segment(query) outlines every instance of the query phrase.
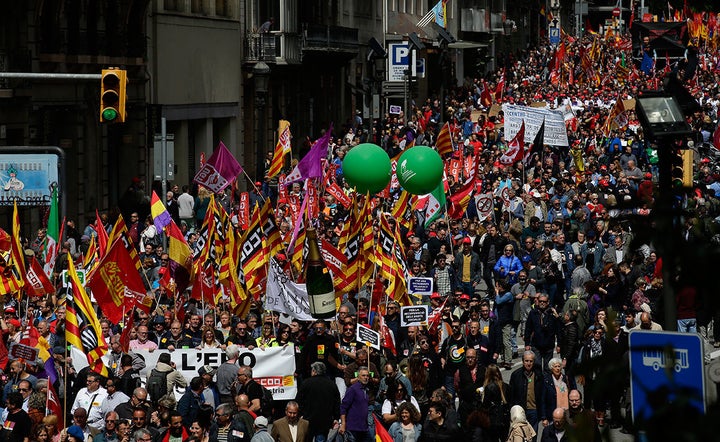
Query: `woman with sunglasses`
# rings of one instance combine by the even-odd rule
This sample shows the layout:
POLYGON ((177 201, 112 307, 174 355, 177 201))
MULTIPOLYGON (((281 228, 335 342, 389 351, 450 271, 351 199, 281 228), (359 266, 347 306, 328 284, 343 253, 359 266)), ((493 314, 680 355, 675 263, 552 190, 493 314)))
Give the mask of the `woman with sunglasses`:
POLYGON ((382 409, 382 415, 385 425, 388 426, 399 420, 398 407, 404 403, 408 403, 412 405, 419 414, 420 408, 418 402, 413 396, 409 395, 403 383, 392 380, 389 384, 385 401, 383 402, 382 409))

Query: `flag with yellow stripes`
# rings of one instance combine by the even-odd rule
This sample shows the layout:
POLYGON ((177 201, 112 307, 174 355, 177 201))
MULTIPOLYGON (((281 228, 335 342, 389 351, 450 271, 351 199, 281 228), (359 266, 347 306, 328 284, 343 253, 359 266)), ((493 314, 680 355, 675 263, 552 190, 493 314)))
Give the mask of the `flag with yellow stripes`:
POLYGON ((24 253, 20 238, 20 223, 17 203, 15 200, 14 205, 12 227, 12 237, 10 243, 10 249, 4 260, 4 267, 0 266, 0 294, 19 294, 25 283, 24 279, 26 272, 24 257, 24 253))
POLYGON ((72 258, 68 253, 68 274, 72 289, 67 294, 66 317, 66 341, 86 354, 90 368, 95 372, 104 376, 108 376, 108 371, 101 358, 109 349, 103 336, 99 321, 88 296, 78 277, 72 258))
POLYGON ((256 300, 264 292, 267 275, 267 271, 266 244, 262 232, 262 227, 260 221, 260 206, 256 205, 251 216, 250 224, 242 239, 241 263, 245 277, 247 290, 256 300))

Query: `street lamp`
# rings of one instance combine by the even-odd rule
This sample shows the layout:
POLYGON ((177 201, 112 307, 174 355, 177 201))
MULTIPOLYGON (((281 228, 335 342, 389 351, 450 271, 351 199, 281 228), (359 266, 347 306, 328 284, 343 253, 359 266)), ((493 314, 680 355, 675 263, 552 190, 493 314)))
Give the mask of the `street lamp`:
POLYGON ((677 138, 691 135, 693 131, 685 119, 679 103, 674 96, 663 93, 644 92, 636 99, 636 105, 638 117, 648 139, 657 140, 672 138, 677 138))
POLYGON ((265 107, 271 68, 264 62, 259 60, 252 69, 255 86, 255 104, 258 112, 258 132, 256 154, 257 160, 257 171, 256 180, 260 180, 263 178, 264 170, 265 129, 265 107))

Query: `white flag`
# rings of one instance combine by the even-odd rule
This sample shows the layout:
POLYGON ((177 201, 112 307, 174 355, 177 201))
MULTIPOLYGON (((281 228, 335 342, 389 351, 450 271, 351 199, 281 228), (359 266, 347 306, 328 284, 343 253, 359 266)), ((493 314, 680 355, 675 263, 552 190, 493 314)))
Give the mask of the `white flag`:
POLYGON ((270 267, 267 282, 265 302, 265 309, 289 315, 299 320, 308 321, 313 321, 310 311, 309 300, 305 284, 298 284, 292 281, 282 270, 280 266, 273 257, 270 262, 270 267))

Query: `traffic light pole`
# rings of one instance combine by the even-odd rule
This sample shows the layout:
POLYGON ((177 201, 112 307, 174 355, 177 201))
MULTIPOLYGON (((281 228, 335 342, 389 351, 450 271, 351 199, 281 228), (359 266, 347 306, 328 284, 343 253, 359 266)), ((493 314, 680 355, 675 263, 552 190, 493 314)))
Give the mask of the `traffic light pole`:
POLYGON ((673 140, 663 139, 658 141, 659 191, 659 203, 657 207, 659 214, 657 218, 658 238, 657 246, 660 250, 663 261, 662 269, 663 287, 662 293, 664 308, 664 329, 670 331, 677 331, 677 318, 676 305, 673 282, 674 261, 677 255, 679 235, 679 226, 675 226, 676 221, 674 205, 675 196, 673 190, 672 179, 673 140))
POLYGON ((0 78, 6 78, 10 79, 14 78, 19 79, 44 79, 67 80, 102 80, 102 74, 83 74, 61 73, 34 73, 12 72, 0 72, 0 78))

